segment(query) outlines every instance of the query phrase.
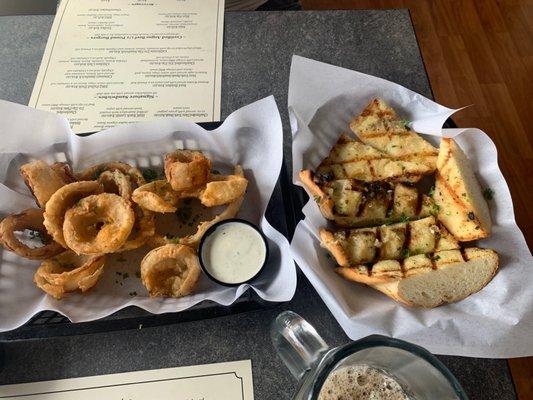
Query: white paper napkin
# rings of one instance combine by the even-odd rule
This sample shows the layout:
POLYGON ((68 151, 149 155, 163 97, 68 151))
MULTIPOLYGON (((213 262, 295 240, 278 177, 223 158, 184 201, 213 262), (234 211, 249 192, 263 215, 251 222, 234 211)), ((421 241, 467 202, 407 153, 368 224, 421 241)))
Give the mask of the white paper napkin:
POLYGON ((73 294, 59 302, 46 295, 31 282, 39 262, 25 260, 8 251, 1 250, 0 277, 0 331, 10 330, 22 324, 39 311, 56 310, 76 322, 92 320, 103 317, 129 305, 135 305, 153 313, 181 311, 207 299, 225 305, 231 304, 250 287, 262 298, 269 301, 289 301, 294 294, 296 286, 296 273, 288 241, 268 223, 264 214, 281 170, 283 138, 281 119, 274 98, 270 96, 235 111, 215 131, 207 131, 193 123, 172 118, 115 127, 87 137, 76 136, 71 131, 67 120, 56 115, 0 100, 0 165, 4 167, 0 187, 0 213, 5 214, 36 206, 18 173, 18 166, 32 158, 41 158, 50 162, 68 160, 77 169, 103 161, 120 160, 144 167, 161 165, 162 155, 178 146, 203 150, 212 158, 215 167, 238 163, 242 165, 249 184, 244 203, 238 217, 260 224, 270 243, 270 258, 264 274, 252 285, 245 284, 235 288, 218 286, 202 276, 195 294, 179 299, 155 299, 148 297, 146 290, 135 276, 141 257, 147 252, 145 248, 126 254, 127 262, 119 261, 120 256, 109 255, 103 277, 88 295, 73 294))
POLYGON ((295 260, 350 338, 355 339, 378 333, 415 342, 435 353, 481 357, 516 357, 533 355, 533 286, 530 281, 533 259, 524 238, 515 221, 512 201, 508 187, 497 163, 496 147, 489 137, 479 129, 441 129, 445 120, 456 111, 442 106, 400 85, 372 76, 296 56, 293 56, 289 85, 288 103, 293 137, 293 182, 301 186, 298 176, 300 169, 316 167, 336 141, 341 132, 348 131, 349 120, 358 115, 373 97, 381 97, 409 121, 415 131, 431 135, 425 138, 437 145, 441 136, 453 136, 467 155, 483 187, 494 189, 494 199, 489 203, 493 220, 493 235, 489 238, 478 242, 479 247, 493 248, 499 253, 501 268, 490 284, 478 293, 460 302, 428 310, 412 308, 400 305, 379 292, 359 284, 344 280, 333 271, 334 263, 319 244, 318 229, 326 223, 312 198, 303 209, 305 219, 298 224, 291 246, 295 260))

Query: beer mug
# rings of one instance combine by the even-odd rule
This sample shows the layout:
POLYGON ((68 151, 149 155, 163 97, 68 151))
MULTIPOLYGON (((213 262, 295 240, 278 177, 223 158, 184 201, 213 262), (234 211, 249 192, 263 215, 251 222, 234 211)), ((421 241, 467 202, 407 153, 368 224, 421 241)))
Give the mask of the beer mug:
POLYGON ((450 371, 434 356, 422 347, 400 340, 380 335, 374 335, 334 348, 329 347, 310 324, 297 314, 291 311, 285 311, 276 318, 271 327, 271 338, 276 351, 292 374, 299 382, 297 393, 293 398, 299 400, 323 400, 335 398, 354 398, 428 400, 446 400, 467 399, 465 392, 450 371))

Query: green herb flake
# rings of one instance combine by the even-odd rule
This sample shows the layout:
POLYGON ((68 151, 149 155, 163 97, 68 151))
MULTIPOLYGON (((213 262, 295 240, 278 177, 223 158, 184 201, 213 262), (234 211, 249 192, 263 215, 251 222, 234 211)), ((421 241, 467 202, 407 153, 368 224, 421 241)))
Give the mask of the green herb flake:
POLYGON ((321 199, 321 197, 317 195, 314 196, 314 201, 317 203, 319 203, 321 199))
POLYGON ((440 255, 433 255, 432 258, 433 261, 437 261, 441 258, 440 255))
MULTIPOLYGON (((435 216, 439 213, 440 209, 440 206, 438 204, 434 203, 431 207, 432 208, 430 213, 434 216, 435 216)), ((446 214, 449 215, 449 212, 446 214)))
POLYGON ((492 200, 494 196, 494 191, 490 188, 485 188, 483 191, 483 195, 486 200, 492 200))
POLYGON ((402 257, 405 258, 406 258, 410 257, 410 252, 408 248, 404 248, 402 251, 402 257))
POLYGON ((400 222, 407 222, 409 221, 409 217, 407 216, 403 213, 400 216, 400 222))
POLYGON ((435 186, 432 186, 429 191, 428 195, 433 198, 435 191, 435 186))

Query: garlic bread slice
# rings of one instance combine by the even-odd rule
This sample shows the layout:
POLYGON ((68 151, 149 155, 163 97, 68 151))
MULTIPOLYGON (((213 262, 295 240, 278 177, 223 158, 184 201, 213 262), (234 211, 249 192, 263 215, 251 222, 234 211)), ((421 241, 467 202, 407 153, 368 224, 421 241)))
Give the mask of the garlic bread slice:
POLYGON ((321 245, 329 251, 341 267, 355 267, 361 264, 373 263, 377 261, 388 260, 399 260, 419 254, 429 254, 439 250, 452 250, 459 249, 459 243, 442 227, 438 226, 435 217, 431 216, 423 219, 372 228, 341 230, 334 232, 324 228, 320 229, 319 233, 321 240, 321 245))
POLYGON ((482 190, 465 154, 453 139, 442 138, 437 165, 434 199, 438 207, 438 218, 451 234, 461 241, 470 241, 488 237, 491 232, 491 218, 488 205, 483 196, 482 190))
POLYGON ((433 171, 435 170, 438 152, 437 149, 419 135, 407 128, 405 121, 400 120, 393 109, 385 103, 382 99, 377 98, 372 100, 359 116, 353 119, 350 124, 350 128, 363 143, 372 147, 386 154, 390 157, 400 160, 424 164, 433 171))
POLYGON ((405 181, 416 182, 424 175, 432 173, 435 169, 433 165, 428 166, 425 160, 419 160, 419 157, 406 157, 397 159, 389 154, 357 141, 343 133, 328 155, 317 168, 317 174, 330 174, 336 179, 356 179, 364 182, 387 181, 405 181))

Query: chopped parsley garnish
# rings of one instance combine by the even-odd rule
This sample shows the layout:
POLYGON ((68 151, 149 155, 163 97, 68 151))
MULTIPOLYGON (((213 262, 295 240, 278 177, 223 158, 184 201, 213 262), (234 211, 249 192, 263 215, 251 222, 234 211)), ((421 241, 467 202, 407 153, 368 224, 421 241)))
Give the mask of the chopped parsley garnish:
POLYGON ((483 195, 486 200, 492 200, 494 196, 494 191, 490 188, 485 188, 483 191, 483 195))
MULTIPOLYGON (((432 207, 431 214, 435 216, 437 215, 440 209, 440 206, 438 204, 434 203, 433 205, 432 203, 432 207)), ((448 213, 445 215, 449 215, 448 213)))
POLYGON ((433 197, 435 192, 435 186, 432 186, 429 191, 428 195, 430 196, 428 197, 433 197))
POLYGON ((433 261, 437 261, 441 258, 440 255, 433 255, 432 258, 433 261))
POLYGON ((150 182, 157 179, 159 177, 159 173, 156 171, 152 169, 146 169, 142 171, 142 174, 144 178, 147 182, 150 182))
POLYGON ((178 236, 166 235, 165 238, 169 244, 170 243, 179 244, 180 237, 178 236))
POLYGON ((317 195, 315 195, 314 198, 315 202, 319 203, 321 199, 321 197, 317 195))
POLYGON ((410 122, 411 121, 404 119, 400 121, 400 123, 404 128, 409 129, 409 126, 410 122))
POLYGON ((410 257, 410 252, 408 248, 404 248, 402 251, 402 257, 405 258, 406 258, 410 257))
POLYGON ((405 222, 409 221, 409 217, 407 216, 403 213, 400 216, 400 222, 405 222))

